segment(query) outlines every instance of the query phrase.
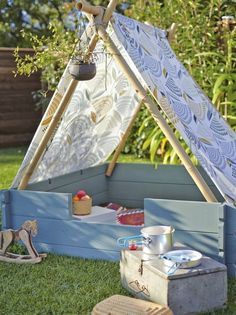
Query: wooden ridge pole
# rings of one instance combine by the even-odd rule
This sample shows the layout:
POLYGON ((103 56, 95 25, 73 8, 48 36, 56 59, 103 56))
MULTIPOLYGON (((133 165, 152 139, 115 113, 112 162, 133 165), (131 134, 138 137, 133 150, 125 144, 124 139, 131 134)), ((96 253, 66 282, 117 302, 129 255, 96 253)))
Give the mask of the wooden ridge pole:
POLYGON ((193 164, 189 157, 174 135, 172 130, 164 119, 159 111, 156 103, 149 97, 147 95, 145 90, 130 68, 114 43, 105 30, 101 25, 98 29, 98 33, 104 42, 108 51, 112 56, 128 79, 133 87, 136 91, 138 96, 142 99, 152 116, 161 129, 180 158, 185 167, 203 195, 208 202, 217 202, 216 198, 206 183, 197 169, 193 164))
POLYGON ((127 129, 120 142, 116 149, 111 161, 108 166, 106 172, 106 176, 111 176, 115 166, 118 158, 125 145, 126 142, 131 131, 137 116, 140 110, 143 103, 142 100, 137 107, 129 124, 127 129))
MULTIPOLYGON (((43 154, 50 139, 56 127, 68 105, 71 98, 76 88, 78 83, 75 79, 71 79, 67 89, 63 96, 57 109, 53 115, 52 119, 41 140, 32 158, 23 175, 18 188, 20 191, 26 188, 31 177, 40 159, 43 154)), ((84 1, 81 6, 81 11, 90 14, 98 15, 102 15, 104 11, 100 6, 98 11, 96 7, 91 6, 84 1), (90 8, 95 8, 94 11, 90 8)), ((107 18, 102 20, 105 24, 109 21, 115 8, 117 4, 118 0, 111 0, 103 16, 107 18)), ((99 38, 98 38, 97 34, 94 34, 91 39, 87 51, 87 55, 91 54, 94 49, 99 38)))

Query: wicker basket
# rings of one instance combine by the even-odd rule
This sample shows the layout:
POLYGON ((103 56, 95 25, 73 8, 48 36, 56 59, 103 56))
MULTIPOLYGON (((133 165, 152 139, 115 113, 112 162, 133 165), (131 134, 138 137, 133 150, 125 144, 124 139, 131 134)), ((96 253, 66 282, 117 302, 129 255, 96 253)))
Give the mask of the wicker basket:
POLYGON ((89 199, 77 201, 73 201, 73 213, 76 215, 87 215, 91 213, 92 202, 92 198, 89 199))

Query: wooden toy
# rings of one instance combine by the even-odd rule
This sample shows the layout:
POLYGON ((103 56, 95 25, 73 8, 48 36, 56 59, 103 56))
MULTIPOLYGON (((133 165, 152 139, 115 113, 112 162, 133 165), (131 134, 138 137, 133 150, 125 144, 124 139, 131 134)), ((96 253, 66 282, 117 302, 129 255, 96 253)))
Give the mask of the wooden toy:
POLYGON ((45 258, 47 254, 39 254, 34 247, 32 241, 32 236, 36 236, 38 230, 37 227, 37 220, 30 221, 28 220, 23 223, 20 229, 16 230, 9 229, 4 231, 0 231, 0 261, 8 262, 21 263, 29 263, 33 264, 41 262, 43 258, 45 258), (25 246, 29 254, 30 255, 20 255, 7 252, 7 250, 14 241, 18 241, 21 240, 25 246))

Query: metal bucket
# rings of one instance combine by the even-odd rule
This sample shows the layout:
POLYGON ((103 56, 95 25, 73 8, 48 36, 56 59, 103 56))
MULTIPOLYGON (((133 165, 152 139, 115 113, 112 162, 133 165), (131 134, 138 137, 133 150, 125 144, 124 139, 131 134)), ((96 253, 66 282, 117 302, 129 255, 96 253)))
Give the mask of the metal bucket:
POLYGON ((120 247, 123 247, 128 248, 130 243, 135 241, 137 245, 142 245, 143 247, 143 252, 147 254, 156 255, 164 254, 165 253, 171 250, 173 246, 173 238, 174 228, 170 226, 152 226, 150 227, 146 227, 141 229, 141 234, 142 235, 119 238, 117 242, 120 247))

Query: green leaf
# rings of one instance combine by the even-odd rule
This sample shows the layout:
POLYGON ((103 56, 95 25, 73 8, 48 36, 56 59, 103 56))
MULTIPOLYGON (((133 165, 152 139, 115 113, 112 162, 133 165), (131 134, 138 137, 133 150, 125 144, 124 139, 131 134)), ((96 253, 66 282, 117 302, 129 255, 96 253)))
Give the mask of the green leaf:
POLYGON ((213 94, 215 94, 217 90, 224 81, 225 80, 229 79, 229 74, 223 74, 219 76, 215 82, 213 89, 213 94))

